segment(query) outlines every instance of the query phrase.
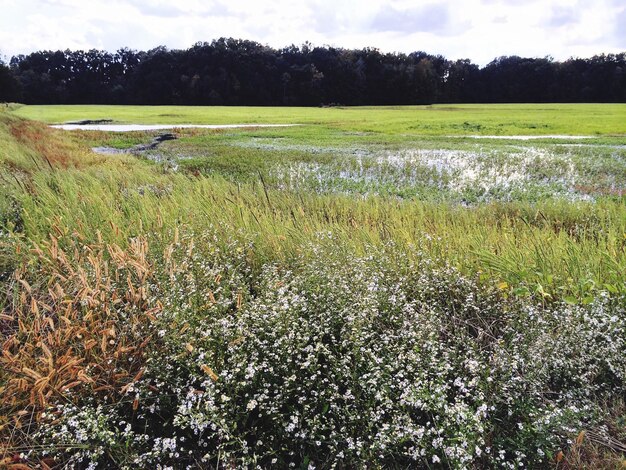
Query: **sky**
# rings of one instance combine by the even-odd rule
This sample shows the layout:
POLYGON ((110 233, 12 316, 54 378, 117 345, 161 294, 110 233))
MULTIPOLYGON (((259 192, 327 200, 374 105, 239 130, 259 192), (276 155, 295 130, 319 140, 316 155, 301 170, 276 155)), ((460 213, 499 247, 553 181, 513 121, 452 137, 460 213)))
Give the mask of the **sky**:
POLYGON ((315 46, 331 46, 347 48, 373 47, 385 52, 402 52, 423 51, 453 59, 469 59, 482 66, 499 56, 552 57, 557 60, 626 51, 626 0, 391 0, 387 1, 369 0, 109 0, 0 0, 0 58, 39 50, 76 49, 103 49, 113 52, 122 47, 146 51, 162 44, 173 49, 185 49, 200 41, 209 41, 222 37, 253 40, 277 48, 309 42, 315 46))

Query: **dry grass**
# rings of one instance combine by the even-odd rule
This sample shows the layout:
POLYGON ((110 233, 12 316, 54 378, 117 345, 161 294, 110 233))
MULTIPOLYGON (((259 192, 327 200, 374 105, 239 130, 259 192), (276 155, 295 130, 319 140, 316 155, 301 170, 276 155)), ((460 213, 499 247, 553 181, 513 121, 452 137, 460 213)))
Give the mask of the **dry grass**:
POLYGON ((149 305, 146 294, 153 269, 147 259, 148 243, 142 239, 134 239, 126 250, 111 244, 82 245, 78 242, 71 242, 72 249, 61 250, 57 238, 51 236, 45 246, 32 248, 37 261, 28 268, 18 270, 11 285, 12 303, 0 316, 0 334, 2 353, 0 357, 0 432, 3 458, 12 458, 16 451, 29 446, 28 436, 40 418, 42 412, 50 403, 73 403, 77 398, 86 394, 111 401, 121 400, 128 389, 143 374, 142 359, 151 337, 145 333, 145 327, 159 310, 160 305, 149 305), (41 284, 29 284, 28 279, 41 279, 41 284))
POLYGON ((621 197, 626 196, 626 190, 622 189, 607 187, 596 186, 584 185, 574 185, 575 189, 581 192, 586 194, 590 194, 608 196, 616 196, 621 197))
POLYGON ((566 470, 582 470, 611 469, 619 470, 626 469, 626 453, 615 450, 612 446, 616 441, 608 436, 596 435, 597 439, 592 439, 593 432, 580 435, 584 436, 580 444, 575 445, 566 453, 560 453, 556 460, 558 460, 556 468, 566 470))
POLYGON ((607 407, 612 418, 605 420, 606 429, 593 429, 581 431, 576 438, 573 444, 565 453, 561 453, 557 458, 557 468, 565 470, 574 469, 594 470, 599 469, 612 469, 621 470, 626 469, 626 402, 620 401, 607 407))
MULTIPOLYGON (((42 123, 33 121, 27 121, 13 118, 9 119, 5 115, 4 120, 6 124, 8 132, 21 150, 29 155, 28 165, 20 164, 22 170, 41 171, 47 171, 51 169, 81 168, 93 164, 102 163, 105 159, 88 151, 85 147, 81 147, 74 141, 60 131, 53 129, 42 123)), ((15 169, 16 161, 11 166, 15 169)), ((11 163, 9 159, 6 163, 11 163)))
POLYGON ((42 123, 18 120, 14 120, 10 122, 10 133, 19 143, 32 150, 42 157, 50 167, 60 167, 65 168, 77 165, 78 161, 72 157, 72 153, 69 148, 69 144, 65 141, 55 137, 53 131, 42 123))

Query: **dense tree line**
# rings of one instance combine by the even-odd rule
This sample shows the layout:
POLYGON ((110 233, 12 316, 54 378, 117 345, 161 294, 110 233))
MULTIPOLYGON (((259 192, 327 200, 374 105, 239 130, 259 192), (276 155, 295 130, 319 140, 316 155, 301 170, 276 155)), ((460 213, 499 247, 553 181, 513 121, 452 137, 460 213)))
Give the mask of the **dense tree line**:
POLYGON ((96 50, 84 51, 42 51, 12 57, 8 65, 0 64, 0 101, 16 101, 33 104, 74 103, 119 104, 256 105, 306 105, 337 104, 352 105, 454 103, 467 102, 626 102, 626 53, 595 56, 587 59, 574 58, 561 62, 546 58, 499 57, 481 69, 467 60, 448 60, 442 56, 418 52, 408 54, 384 53, 372 48, 354 50, 331 47, 313 47, 309 44, 276 49, 251 41, 221 38, 208 43, 198 43, 186 50, 170 50, 162 46, 145 52, 121 49, 114 53, 96 50))

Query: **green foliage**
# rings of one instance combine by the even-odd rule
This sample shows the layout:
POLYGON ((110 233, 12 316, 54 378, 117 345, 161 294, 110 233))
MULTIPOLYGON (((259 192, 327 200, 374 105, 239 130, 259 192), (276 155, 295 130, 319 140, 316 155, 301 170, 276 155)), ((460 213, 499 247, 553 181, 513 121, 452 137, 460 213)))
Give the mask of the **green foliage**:
MULTIPOLYGON (((20 84, 22 100, 30 104, 59 103, 138 104, 318 106, 326 103, 330 106, 357 105, 455 103, 535 103, 570 102, 623 103, 625 99, 623 71, 626 66, 626 53, 599 55, 586 59, 579 58, 558 62, 548 58, 499 57, 481 69, 467 60, 450 61, 444 57, 423 52, 403 53, 384 53, 372 48, 355 50, 332 47, 291 46, 277 50, 253 41, 230 38, 221 38, 211 42, 197 43, 187 50, 170 50, 162 46, 147 51, 119 50, 115 53, 100 50, 78 51, 40 51, 12 58, 11 77, 20 84)), ((481 130, 483 124, 470 118, 454 124, 464 130, 481 130)), ((549 127, 545 122, 532 120, 523 124, 529 129, 549 127)))

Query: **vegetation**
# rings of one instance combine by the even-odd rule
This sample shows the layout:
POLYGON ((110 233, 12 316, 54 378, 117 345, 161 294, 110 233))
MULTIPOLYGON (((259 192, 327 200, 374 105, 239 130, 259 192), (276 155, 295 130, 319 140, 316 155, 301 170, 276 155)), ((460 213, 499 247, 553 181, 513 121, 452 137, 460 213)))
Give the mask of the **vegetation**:
POLYGON ((148 151, 97 155, 88 149, 94 146, 122 149, 151 141, 152 133, 62 132, 15 115, 45 117, 48 122, 86 118, 133 122, 141 111, 145 122, 212 119, 225 109, 25 107, 0 114, 0 224, 1 441, 4 464, 128 468, 240 467, 343 468, 371 464, 378 467, 617 467, 624 461, 626 374, 626 154, 621 106, 560 106, 541 112, 535 106, 458 108, 423 125, 441 122, 437 130, 422 136, 411 115, 445 114, 443 109, 348 109, 344 110, 232 109, 222 120, 266 122, 305 121, 308 125, 276 129, 175 130, 178 137, 148 151), (521 134, 525 120, 550 123, 536 133, 586 134, 595 125, 606 128, 591 140, 504 140, 463 137, 448 137, 470 113, 484 129, 508 129, 502 133, 521 134), (569 127, 553 117, 568 110, 569 127))
MULTIPOLYGON (((16 107, 15 114, 22 117, 50 123, 60 123, 84 120, 111 120, 116 123, 169 124, 230 124, 237 123, 260 124, 315 124, 315 127, 304 126, 289 130, 287 137, 293 136, 296 142, 320 146, 337 146, 338 142, 390 144, 399 141, 422 140, 424 136, 451 136, 491 135, 502 136, 531 135, 586 135, 607 137, 616 136, 616 141, 605 140, 600 143, 621 144, 626 130, 626 104, 620 104, 508 104, 470 105, 451 105, 379 107, 292 108, 274 107, 126 106, 60 105, 16 107)), ((283 129, 275 132, 264 130, 262 135, 271 138, 283 137, 283 129)), ((445 140, 437 144, 448 146, 445 140)))
POLYGON ((103 51, 40 51, 11 58, 11 97, 3 99, 35 104, 143 104, 316 106, 323 104, 364 105, 382 105, 448 103, 571 102, 626 102, 626 57, 624 53, 595 56, 588 59, 573 58, 558 63, 549 58, 499 57, 481 69, 467 59, 454 61, 420 51, 409 54, 383 53, 375 49, 350 50, 332 47, 291 46, 278 50, 251 41, 220 38, 209 43, 198 43, 186 50, 170 50, 161 46, 146 52, 121 49, 114 53, 103 51))

